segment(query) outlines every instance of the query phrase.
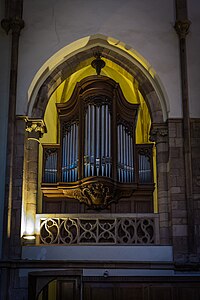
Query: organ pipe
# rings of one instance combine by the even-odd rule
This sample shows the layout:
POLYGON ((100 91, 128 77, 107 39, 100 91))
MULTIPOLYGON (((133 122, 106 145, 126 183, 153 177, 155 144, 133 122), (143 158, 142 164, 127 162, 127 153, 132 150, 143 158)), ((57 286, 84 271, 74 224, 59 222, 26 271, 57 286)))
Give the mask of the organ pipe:
POLYGON ((151 168, 148 156, 143 155, 139 154, 139 181, 142 183, 146 183, 151 182, 151 168))
POLYGON ((49 151, 46 153, 45 167, 44 170, 44 181, 46 182, 55 183, 57 180, 57 151, 56 153, 55 149, 53 149, 49 151))
POLYGON ((72 123, 66 131, 63 137, 62 150, 62 181, 65 182, 72 182, 77 180, 78 176, 77 166, 78 154, 78 126, 76 123, 72 123))
POLYGON ((85 138, 84 145, 85 143, 84 150, 84 172, 85 176, 111 176, 111 126, 110 113, 108 109, 108 105, 104 104, 105 105, 97 105, 89 104, 86 112, 85 119, 85 138))
POLYGON ((118 170, 117 175, 118 173, 118 181, 123 182, 133 182, 134 180, 134 173, 133 144, 133 138, 124 125, 120 124, 117 127, 118 147, 118 162, 117 166, 118 170))

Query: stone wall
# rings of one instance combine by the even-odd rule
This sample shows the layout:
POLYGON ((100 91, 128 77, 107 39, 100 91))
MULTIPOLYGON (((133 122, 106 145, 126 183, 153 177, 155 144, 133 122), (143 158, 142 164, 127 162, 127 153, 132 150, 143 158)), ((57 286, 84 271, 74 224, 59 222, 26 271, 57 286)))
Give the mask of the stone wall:
POLYGON ((169 159, 168 182, 170 201, 171 220, 172 232, 172 239, 174 254, 174 259, 180 261, 185 260, 188 252, 187 227, 187 212, 185 192, 185 171, 184 166, 183 143, 183 128, 182 119, 171 119, 168 121, 169 137, 169 159))
POLYGON ((194 223, 196 251, 197 251, 197 257, 200 257, 200 119, 192 119, 191 122, 191 140, 192 160, 193 186, 194 211, 194 223))
POLYGON ((24 120, 17 119, 15 125, 14 151, 13 166, 12 190, 11 213, 11 233, 9 253, 7 253, 8 257, 17 259, 21 257, 21 241, 20 237, 21 225, 21 221, 22 199, 23 175, 24 153, 24 142, 25 124, 24 120))

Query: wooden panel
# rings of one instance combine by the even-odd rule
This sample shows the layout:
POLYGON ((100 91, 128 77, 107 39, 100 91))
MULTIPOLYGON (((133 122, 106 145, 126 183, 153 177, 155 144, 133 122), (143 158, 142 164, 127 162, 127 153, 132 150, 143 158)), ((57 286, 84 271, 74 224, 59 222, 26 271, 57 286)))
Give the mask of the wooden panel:
POLYGON ((36 299, 40 290, 43 287, 39 300, 81 300, 79 299, 88 300, 200 300, 200 276, 188 277, 190 276, 180 276, 142 277, 122 277, 124 276, 103 278, 102 276, 80 277, 80 275, 76 276, 71 275, 58 277, 59 272, 67 272, 65 271, 53 271, 49 271, 46 279, 40 273, 44 274, 47 272, 38 272, 32 273, 29 277, 29 300, 36 299), (57 297, 52 298, 53 290, 50 286, 55 278, 54 287, 57 282, 57 297), (49 289, 47 294, 47 284, 49 281, 49 289), (83 292, 83 297, 81 298, 81 292, 83 292))
POLYGON ((93 283, 88 285, 86 283, 84 290, 84 295, 83 300, 100 300, 104 299, 109 300, 114 300, 116 299, 114 293, 115 295, 115 290, 112 284, 97 283, 93 283))
POLYGON ((181 288, 177 288, 177 298, 174 299, 180 300, 178 299, 183 300, 199 300, 200 298, 200 286, 199 288, 195 287, 179 287, 181 288))
POLYGON ((66 280, 63 276, 62 279, 58 279, 57 282, 57 292, 56 299, 54 300, 80 300, 81 296, 80 282, 78 277, 76 278, 72 277, 67 279, 66 280))
POLYGON ((150 299, 148 300, 156 300, 160 299, 165 300, 170 300, 174 299, 172 297, 172 288, 170 287, 163 287, 153 286, 155 287, 150 287, 150 299))
POLYGON ((131 209, 131 201, 126 199, 124 200, 125 199, 120 199, 118 203, 116 205, 116 213, 128 213, 132 212, 131 209))
POLYGON ((75 293, 74 286, 74 282, 72 281, 73 282, 62 281, 58 281, 57 286, 57 299, 62 300, 69 300, 67 299, 73 300, 75 299, 74 294, 75 293))
POLYGON ((80 213, 80 203, 76 200, 66 199, 68 200, 64 201, 64 209, 63 213, 78 213, 76 212, 80 213))
POLYGON ((129 286, 122 286, 116 289, 116 300, 144 300, 143 293, 143 288, 141 287, 134 287, 130 286, 133 284, 129 284, 129 286))
POLYGON ((149 213, 153 212, 152 207, 152 202, 150 201, 136 201, 135 204, 135 212, 138 213, 149 213))
POLYGON ((114 289, 111 287, 94 287, 96 288, 92 288, 91 294, 91 298, 89 299, 94 300, 100 300, 105 299, 106 296, 106 300, 112 300, 116 299, 114 297, 114 289))
POLYGON ((62 213, 62 203, 61 201, 57 201, 57 199, 52 199, 55 201, 44 201, 43 206, 44 206, 43 211, 45 213, 62 213))

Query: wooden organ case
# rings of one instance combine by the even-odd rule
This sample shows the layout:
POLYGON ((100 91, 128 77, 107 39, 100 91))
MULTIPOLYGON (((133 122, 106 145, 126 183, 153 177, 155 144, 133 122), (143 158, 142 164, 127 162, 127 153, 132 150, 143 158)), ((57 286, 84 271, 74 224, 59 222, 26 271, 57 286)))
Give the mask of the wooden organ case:
POLYGON ((154 189, 153 170, 152 144, 135 144, 135 132, 139 105, 129 103, 124 97, 119 84, 106 76, 89 76, 77 84, 69 101, 57 104, 57 108, 60 126, 60 144, 43 144, 43 177, 41 186, 43 194, 43 213, 96 213, 103 210, 103 213, 153 213, 153 193, 154 189))

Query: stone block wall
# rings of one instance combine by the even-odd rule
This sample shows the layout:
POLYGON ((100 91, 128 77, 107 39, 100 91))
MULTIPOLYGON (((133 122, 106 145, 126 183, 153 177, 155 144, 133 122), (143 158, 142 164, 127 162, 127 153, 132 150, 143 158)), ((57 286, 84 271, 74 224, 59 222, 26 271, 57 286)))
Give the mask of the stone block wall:
POLYGON ((193 176, 192 180, 193 186, 193 191, 194 211, 194 221, 195 241, 197 254, 197 258, 198 256, 200 261, 200 119, 192 119, 191 122, 191 136, 192 168, 192 172, 193 176))
POLYGON ((187 203, 185 193, 185 170, 184 166, 183 135, 183 128, 182 119, 171 119, 168 121, 169 139, 169 164, 168 183, 170 202, 171 221, 172 235, 172 239, 174 254, 174 261, 185 261, 187 256, 188 250, 188 243, 187 220, 187 203))
POLYGON ((13 170, 12 185, 12 200, 11 225, 11 234, 9 254, 10 258, 21 258, 21 242, 20 238, 21 222, 22 197, 23 177, 24 152, 24 140, 25 124, 24 120, 18 119, 16 121, 15 131, 14 148, 13 170))

